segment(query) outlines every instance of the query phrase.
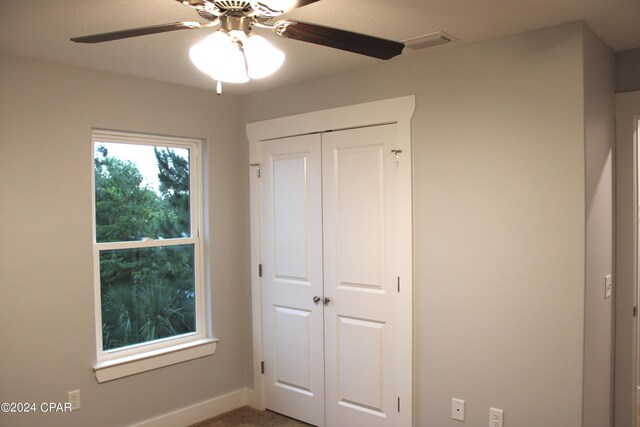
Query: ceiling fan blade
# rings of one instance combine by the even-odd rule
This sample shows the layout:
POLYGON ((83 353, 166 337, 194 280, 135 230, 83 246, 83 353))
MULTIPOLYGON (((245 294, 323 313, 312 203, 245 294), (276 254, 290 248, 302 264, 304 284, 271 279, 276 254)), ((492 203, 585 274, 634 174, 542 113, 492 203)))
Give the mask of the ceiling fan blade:
POLYGON ((203 26, 196 22, 177 22, 173 23, 157 25, 137 28, 119 31, 110 32, 91 35, 71 38, 71 41, 79 43, 97 43, 128 38, 146 35, 166 32, 187 29, 195 29, 200 28, 203 26))
POLYGON ((321 0, 257 0, 253 3, 272 11, 279 11, 285 13, 290 11, 316 2, 321 0))
POLYGON ((288 7, 286 8, 285 12, 311 4, 316 2, 320 0, 294 0, 296 1, 291 1, 292 4, 288 7))
POLYGON ((274 24, 274 31, 279 35, 283 37, 347 51, 386 60, 401 54, 404 47, 403 43, 399 42, 328 27, 296 21, 282 21, 274 24))

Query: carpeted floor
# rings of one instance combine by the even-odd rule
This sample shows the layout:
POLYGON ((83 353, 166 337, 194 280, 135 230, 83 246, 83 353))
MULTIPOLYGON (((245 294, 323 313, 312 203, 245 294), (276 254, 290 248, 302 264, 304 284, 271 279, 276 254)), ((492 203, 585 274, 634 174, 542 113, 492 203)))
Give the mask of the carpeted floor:
POLYGON ((310 425, 284 416, 270 411, 262 411, 246 406, 245 406, 218 416, 193 425, 188 427, 254 427, 258 426, 277 427, 308 427, 310 425))

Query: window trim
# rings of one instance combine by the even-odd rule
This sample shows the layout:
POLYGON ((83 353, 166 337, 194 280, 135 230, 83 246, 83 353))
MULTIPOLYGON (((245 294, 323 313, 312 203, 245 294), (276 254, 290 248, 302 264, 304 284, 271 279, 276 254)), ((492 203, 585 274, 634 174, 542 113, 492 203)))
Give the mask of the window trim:
POLYGON ((191 138, 162 136, 129 132, 112 131, 93 128, 92 133, 92 152, 91 163, 94 288, 94 299, 96 342, 96 362, 94 369, 98 383, 123 377, 215 353, 216 344, 218 340, 212 337, 207 315, 208 303, 205 282, 204 253, 204 212, 202 150, 202 140, 191 138), (190 206, 191 236, 184 238, 119 242, 108 242, 98 243, 96 237, 95 184, 95 150, 98 143, 112 143, 157 146, 189 149, 190 197, 190 206), (99 256, 102 250, 145 248, 177 245, 194 245, 194 278, 196 321, 195 332, 132 345, 111 350, 103 351, 102 314, 99 256))
POLYGON ((194 359, 214 354, 215 352, 218 340, 213 338, 204 338, 201 339, 156 350, 120 358, 98 362, 93 368, 97 381, 101 383, 147 371, 194 359))

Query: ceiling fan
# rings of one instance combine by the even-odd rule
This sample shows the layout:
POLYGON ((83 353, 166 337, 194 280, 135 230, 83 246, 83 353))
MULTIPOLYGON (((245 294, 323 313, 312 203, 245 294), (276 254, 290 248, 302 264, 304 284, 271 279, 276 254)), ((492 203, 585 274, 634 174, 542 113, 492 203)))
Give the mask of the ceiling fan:
POLYGON ((402 53, 405 44, 399 42, 309 23, 293 20, 283 20, 272 22, 275 18, 294 9, 314 3, 320 0, 175 0, 194 9, 198 14, 208 22, 203 24, 196 22, 177 22, 71 38, 71 41, 79 43, 97 43, 171 31, 193 29, 220 27, 218 30, 191 48, 190 55, 192 60, 197 67, 218 81, 218 92, 220 92, 220 81, 242 83, 254 78, 261 78, 274 72, 284 62, 284 55, 263 38, 252 32, 253 28, 263 28, 272 30, 278 36, 356 53, 384 60, 390 59, 402 53))

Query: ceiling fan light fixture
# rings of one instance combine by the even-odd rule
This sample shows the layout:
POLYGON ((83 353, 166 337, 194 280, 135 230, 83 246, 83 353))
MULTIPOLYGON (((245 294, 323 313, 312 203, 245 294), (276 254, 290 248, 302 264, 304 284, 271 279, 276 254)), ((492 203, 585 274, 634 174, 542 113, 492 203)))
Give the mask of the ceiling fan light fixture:
POLYGON ((270 23, 274 17, 319 1, 320 0, 176 0, 194 10, 209 23, 187 22, 177 22, 70 38, 75 43, 99 43, 179 30, 207 29, 219 26, 219 29, 191 47, 189 55, 194 65, 203 72, 218 82, 218 94, 221 90, 221 82, 230 83, 245 83, 253 79, 260 79, 269 76, 281 67, 286 55, 262 37, 251 32, 253 27, 269 29, 277 36, 364 55, 375 58, 387 60, 401 54, 405 46, 404 43, 330 27, 293 20, 287 20, 270 23))
POLYGON ((284 62, 285 54, 276 48, 264 38, 254 34, 244 35, 238 38, 236 34, 229 34, 223 31, 216 31, 192 47, 189 53, 191 60, 196 67, 216 80, 228 83, 245 83, 252 79, 258 79, 266 77, 276 71, 284 62))
POLYGON ((239 45, 233 41, 229 35, 221 31, 217 31, 208 36, 204 39, 191 47, 189 54, 191 60, 196 67, 216 80, 228 83, 245 83, 249 81, 245 59, 239 45))
POLYGON ((243 42, 243 49, 247 63, 248 72, 250 79, 260 79, 269 76, 279 69, 285 60, 285 54, 274 46, 262 36, 253 34, 243 42))

